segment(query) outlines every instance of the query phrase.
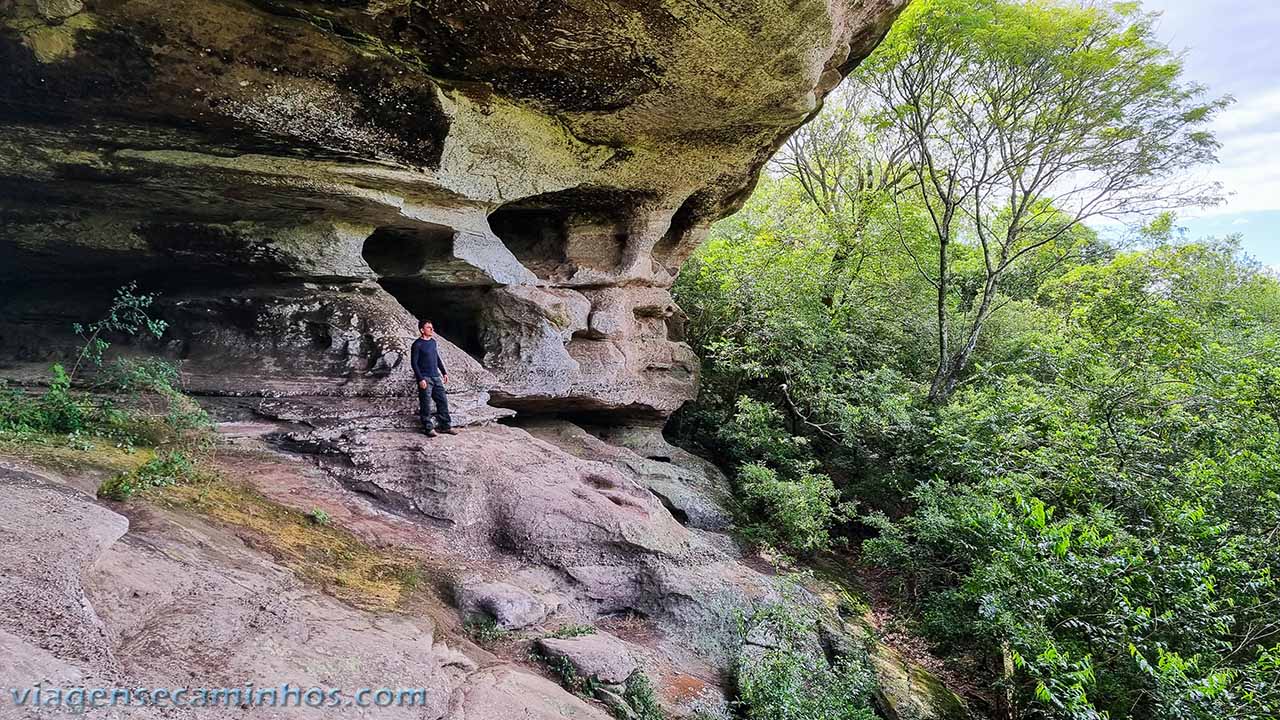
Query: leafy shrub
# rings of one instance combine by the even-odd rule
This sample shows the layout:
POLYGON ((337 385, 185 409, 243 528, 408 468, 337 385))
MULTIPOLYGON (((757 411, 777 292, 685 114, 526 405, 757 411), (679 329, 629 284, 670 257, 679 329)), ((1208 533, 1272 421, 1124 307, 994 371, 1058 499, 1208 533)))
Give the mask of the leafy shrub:
POLYGON ((73 324, 73 329, 84 342, 69 377, 73 382, 83 362, 87 360, 95 366, 101 366, 104 353, 111 344, 103 338, 103 334, 116 333, 133 336, 145 333, 160 339, 167 327, 165 321, 150 317, 149 310, 157 295, 151 294, 137 294, 137 282, 132 282, 118 288, 106 313, 102 318, 88 325, 73 324))
POLYGON ((98 414, 93 404, 73 394, 70 383, 70 378, 61 364, 53 364, 49 388, 41 395, 35 397, 15 388, 8 390, 0 401, 0 426, 7 430, 32 432, 65 434, 82 432, 88 429, 98 414))
POLYGON ((666 717, 656 696, 652 683, 645 672, 639 670, 634 672, 626 679, 623 697, 628 709, 616 708, 614 713, 618 720, 662 720, 666 717))
POLYGON ((180 390, 178 369, 174 364, 159 358, 129 359, 120 357, 112 364, 102 369, 103 354, 111 346, 104 336, 109 333, 162 335, 166 327, 165 322, 150 317, 148 312, 155 295, 138 295, 133 283, 118 289, 104 318, 85 326, 74 324, 74 330, 85 340, 70 374, 60 362, 51 365, 49 385, 42 395, 31 394, 16 388, 0 387, 0 431, 20 433, 65 434, 77 437, 95 435, 130 443, 159 444, 172 441, 191 431, 209 430, 212 422, 195 401, 180 390), (77 373, 86 362, 100 369, 93 382, 93 389, 112 392, 113 398, 76 391, 73 386, 77 373))
POLYGON ((170 434, 178 434, 191 430, 202 430, 211 428, 211 421, 207 414, 194 400, 180 389, 180 373, 175 364, 160 358, 147 358, 139 359, 119 358, 104 370, 100 385, 134 398, 148 414, 162 414, 166 431, 170 434), (158 398, 161 406, 148 402, 150 395, 158 398))
POLYGON ((866 656, 844 656, 830 664, 816 643, 816 616, 800 605, 776 603, 760 608, 744 626, 749 634, 763 634, 770 638, 769 648, 758 645, 747 646, 740 657, 736 671, 738 698, 736 705, 747 720, 875 720, 872 697, 876 684, 866 656))
POLYGON ((138 469, 133 471, 119 474, 103 482, 98 489, 98 497, 120 501, 127 500, 138 492, 157 487, 171 486, 178 483, 195 479, 196 473, 196 463, 191 457, 181 450, 160 451, 138 469))
POLYGON ((484 615, 473 615, 464 620, 464 631, 472 640, 483 647, 489 647, 511 639, 511 633, 498 625, 494 618, 484 615))
POLYGON ((739 400, 736 413, 720 434, 730 451, 740 462, 737 478, 738 498, 749 519, 747 524, 749 533, 760 540, 778 544, 800 553, 810 553, 826 549, 831 545, 830 531, 833 525, 850 517, 854 506, 840 501, 840 496, 830 477, 817 471, 818 461, 814 459, 807 438, 786 432, 781 414, 772 406, 743 397, 739 400))
POLYGON ((325 526, 329 525, 331 521, 330 515, 322 509, 316 508, 307 513, 307 518, 316 525, 325 526))
POLYGON ((90 404, 72 396, 70 378, 60 364, 54 364, 51 369, 52 376, 48 391, 39 400, 37 417, 43 431, 57 433, 74 433, 85 429, 93 410, 90 404))
POLYGON ((831 545, 830 528, 835 522, 848 517, 852 509, 851 505, 838 502, 838 492, 828 475, 803 470, 789 479, 779 477, 779 472, 759 464, 749 464, 740 467, 738 479, 743 501, 752 508, 753 516, 765 520, 752 526, 754 533, 769 539, 776 539, 789 548, 806 553, 827 549, 831 545))

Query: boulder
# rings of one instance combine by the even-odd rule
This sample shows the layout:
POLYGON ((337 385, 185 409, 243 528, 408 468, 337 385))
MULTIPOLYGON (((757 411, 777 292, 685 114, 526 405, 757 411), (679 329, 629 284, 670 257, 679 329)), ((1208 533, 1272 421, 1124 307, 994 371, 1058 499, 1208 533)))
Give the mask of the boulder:
POLYGON ((610 716, 601 709, 567 692, 551 681, 507 666, 498 666, 484 669, 472 674, 451 700, 448 711, 442 720, 610 720, 610 716))
POLYGON ((520 629, 539 623, 554 609, 529 592, 504 582, 474 582, 463 583, 456 592, 459 609, 466 615, 483 614, 493 618, 500 627, 509 630, 520 629))
MULTIPOLYGON (((334 688, 350 693, 359 687, 420 689, 413 706, 383 708, 387 717, 441 717, 478 667, 474 661, 450 647, 427 618, 361 611, 324 595, 226 529, 175 511, 147 508, 134 523, 48 474, 0 466, 0 484, 7 500, 0 508, 0 595, 9 610, 0 621, 0 671, 7 687, 24 688, 40 683, 98 687, 243 687, 249 681, 259 688, 334 688)), ((135 707, 128 717, 197 717, 190 711, 135 707)), ((312 717, 315 710, 295 705, 273 711, 277 718, 312 717)), ((557 701, 572 704, 576 699, 560 690, 557 701)), ((88 712, 88 717, 112 717, 111 711, 88 712)))
POLYGON ((129 529, 126 518, 98 504, 82 493, 53 483, 39 474, 0 466, 0 485, 6 502, 0 505, 0 602, 7 611, 0 616, 0 630, 7 634, 6 644, 31 651, 13 670, 21 675, 4 677, 7 686, 28 687, 43 679, 43 673, 52 669, 54 675, 111 678, 120 672, 119 660, 108 639, 109 634, 88 597, 83 577, 99 560, 101 555, 129 529))
POLYGON ((545 638, 538 640, 538 646, 542 653, 551 658, 560 658, 569 664, 579 676, 585 679, 595 679, 603 684, 616 685, 624 683, 638 667, 626 643, 605 632, 598 630, 592 634, 571 638, 545 638))
POLYGON ((945 685, 937 676, 918 664, 906 660, 900 653, 878 642, 872 649, 870 658, 878 685, 875 699, 877 708, 889 720, 968 720, 970 714, 963 699, 945 685))
POLYGON ((84 10, 83 0, 36 0, 36 10, 44 18, 51 21, 61 21, 84 10))

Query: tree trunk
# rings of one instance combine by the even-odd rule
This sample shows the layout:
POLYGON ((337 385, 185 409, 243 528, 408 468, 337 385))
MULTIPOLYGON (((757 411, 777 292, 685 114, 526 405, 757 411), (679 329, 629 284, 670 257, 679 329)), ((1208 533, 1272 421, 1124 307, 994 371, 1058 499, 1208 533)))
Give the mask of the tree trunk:
POLYGON ((1014 720, 1017 711, 1013 685, 1015 670, 1010 644, 1005 640, 1001 645, 1000 651, 1002 687, 997 697, 997 716, 1002 720, 1014 720))
POLYGON ((998 289, 999 272, 988 276, 984 284, 982 297, 975 317, 967 335, 964 345, 952 355, 948 356, 944 362, 940 362, 932 382, 928 398, 929 402, 935 405, 946 404, 959 382, 961 374, 967 369, 985 323, 991 315, 994 296, 998 289))
POLYGON ((949 391, 944 391, 947 381, 954 373, 953 362, 950 351, 950 330, 946 304, 949 288, 948 239, 940 236, 938 248, 939 268, 938 273, 936 311, 938 335, 938 361, 928 397, 930 403, 936 405, 944 404, 949 391))

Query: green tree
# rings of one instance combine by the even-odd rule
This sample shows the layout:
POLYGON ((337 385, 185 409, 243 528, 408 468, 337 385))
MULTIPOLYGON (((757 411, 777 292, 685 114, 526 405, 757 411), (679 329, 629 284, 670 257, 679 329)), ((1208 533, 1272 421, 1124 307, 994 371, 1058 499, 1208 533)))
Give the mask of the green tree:
POLYGON ((1213 202, 1216 188, 1184 184, 1179 177, 1186 168, 1214 160, 1217 143, 1205 127, 1227 100, 1206 100, 1203 88, 1182 81, 1180 60, 1154 38, 1154 15, 1140 13, 1136 3, 1105 6, 999 0, 920 0, 908 8, 875 54, 857 70, 853 80, 869 102, 872 126, 901 138, 916 203, 924 208, 934 240, 934 259, 916 257, 918 268, 935 290, 936 366, 928 396, 935 403, 945 402, 969 367, 983 329, 1001 302, 1000 288, 1009 270, 1028 257, 1048 249, 1069 250, 1075 229, 1090 218, 1126 216, 1213 202), (954 273, 956 244, 975 244, 980 254, 981 285, 967 303, 957 303, 954 273))
POLYGON ((895 585, 905 623, 984 687, 996 687, 1002 716, 1053 720, 1275 718, 1280 700, 1280 543, 1280 281, 1243 255, 1233 240, 1185 242, 1169 209, 1212 200, 1215 189, 1181 184, 1183 169, 1212 159, 1216 144, 1202 128, 1223 104, 1181 80, 1179 62, 1151 37, 1151 19, 1134 6, 920 0, 854 79, 858 86, 785 149, 742 212, 716 225, 677 281, 676 296, 690 315, 689 339, 706 360, 700 396, 670 428, 732 467, 747 528, 801 551, 851 543, 895 585), (1099 216, 1143 218, 1141 251, 1128 251, 1085 226, 1099 216))
POLYGON ((1275 578, 1280 556, 1270 540, 1280 525, 1280 493, 1275 484, 1280 463, 1280 432, 1271 401, 1280 360, 1280 284, 1241 256, 1235 244, 1164 245, 1079 267, 1044 286, 1037 300, 1044 308, 1033 361, 960 390, 931 426, 921 462, 938 478, 912 491, 913 512, 898 521, 873 520, 882 533, 864 548, 879 564, 901 570, 926 634, 953 652, 966 648, 985 656, 996 675, 1009 659, 1010 714, 1019 717, 1092 718, 1101 716, 1159 718, 1267 717, 1248 708, 1275 707, 1271 649, 1280 637, 1280 589, 1275 578))

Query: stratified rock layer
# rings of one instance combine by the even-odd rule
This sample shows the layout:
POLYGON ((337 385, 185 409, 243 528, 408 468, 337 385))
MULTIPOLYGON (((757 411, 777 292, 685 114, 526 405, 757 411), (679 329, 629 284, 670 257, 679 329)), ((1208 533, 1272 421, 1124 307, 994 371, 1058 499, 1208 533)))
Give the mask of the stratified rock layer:
POLYGON ((743 201, 765 159, 882 35, 905 0, 748 0, 726 4, 568 0, 549 2, 206 0, 175 6, 163 0, 5 0, 0 12, 0 291, 7 310, 0 322, 0 346, 9 361, 44 362, 66 348, 66 327, 130 279, 162 294, 172 327, 166 351, 187 360, 197 392, 275 395, 410 395, 404 346, 415 333, 412 315, 431 316, 469 380, 452 388, 462 404, 494 403, 531 413, 581 413, 657 424, 696 392, 697 361, 683 341, 681 315, 665 288, 710 224, 743 201))

